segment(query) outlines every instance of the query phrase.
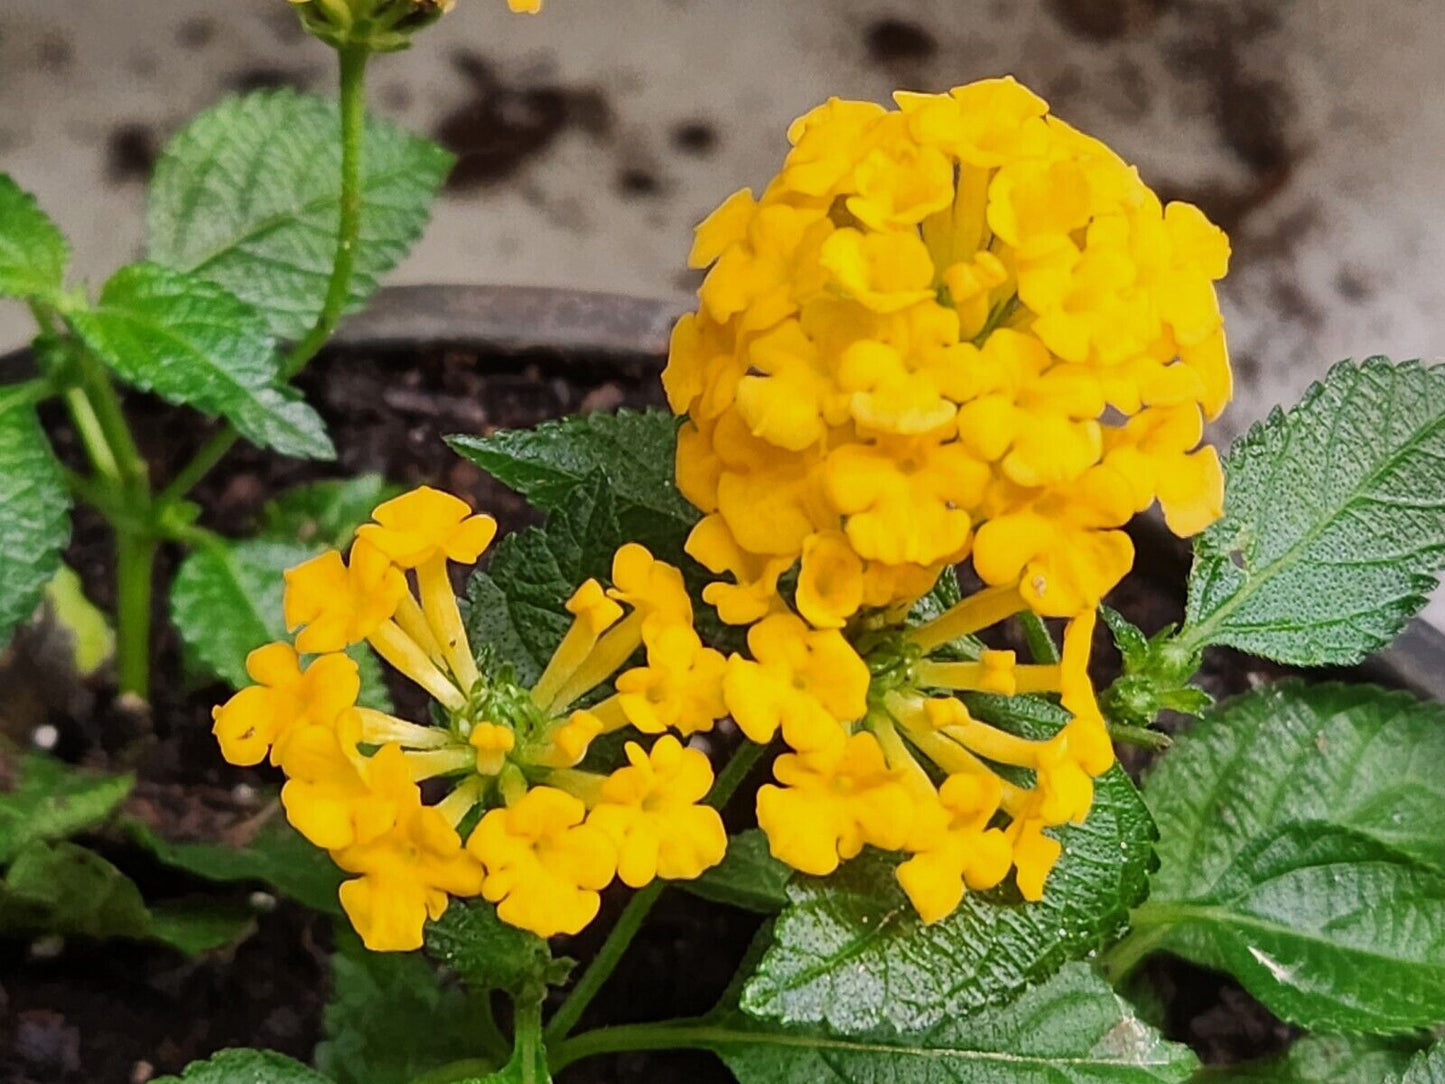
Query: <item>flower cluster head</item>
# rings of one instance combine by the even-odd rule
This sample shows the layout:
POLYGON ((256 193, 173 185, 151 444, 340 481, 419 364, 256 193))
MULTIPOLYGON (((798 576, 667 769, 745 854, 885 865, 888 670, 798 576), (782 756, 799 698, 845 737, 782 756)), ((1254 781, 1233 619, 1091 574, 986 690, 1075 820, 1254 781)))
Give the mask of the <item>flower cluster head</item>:
POLYGON ((426 919, 441 916, 451 898, 480 896, 497 904, 502 920, 543 936, 578 933, 598 912, 600 891, 616 878, 635 888, 660 879, 693 879, 722 859, 727 840, 718 812, 703 803, 714 779, 707 757, 678 739, 709 728, 726 713, 722 690, 726 660, 699 640, 681 573, 633 543, 616 551, 609 586, 589 579, 567 601, 572 625, 530 690, 507 667, 478 667, 451 583, 449 565, 475 563, 493 540, 497 524, 454 496, 424 487, 380 505, 345 555, 331 550, 285 573, 284 617, 295 639, 258 648, 247 660, 252 684, 215 709, 214 731, 227 761, 248 766, 268 759, 287 775, 281 799, 290 823, 355 877, 341 885, 341 903, 368 947, 378 951, 419 948, 426 919), (438 723, 423 725, 357 705, 361 679, 347 649, 363 641, 436 700, 438 723), (635 736, 624 744, 626 763, 608 774, 582 766, 594 738, 626 728, 635 736), (610 682, 616 691, 600 698, 595 690, 610 682), (640 652, 641 665, 623 669, 640 652))
MULTIPOLYGON (((437 20, 456 6, 456 0, 288 0, 297 10, 306 29, 320 39, 337 48, 353 45, 363 45, 372 50, 384 53, 408 48, 412 34, 437 20)), ((515 13, 540 13, 543 0, 507 0, 508 8, 515 13)))
POLYGON ((814 628, 841 628, 858 613, 919 598, 945 566, 969 557, 986 585, 1015 586, 1036 613, 1067 618, 1093 606, 1128 571, 1134 554, 1121 525, 1157 501, 1175 533, 1193 534, 1221 514, 1222 477, 1216 453, 1200 443, 1203 425, 1231 398, 1231 376, 1214 284, 1225 272, 1230 249, 1223 233, 1187 202, 1166 205, 1108 147, 1050 115, 1044 101, 1010 78, 976 82, 939 95, 898 93, 897 108, 833 99, 795 122, 784 166, 758 199, 746 189, 730 197, 698 229, 691 262, 710 269, 699 292, 700 306, 676 326, 664 382, 672 409, 687 416, 677 452, 677 484, 705 514, 688 551, 722 578, 707 595, 726 622, 751 623, 775 610, 778 580, 798 565, 796 608, 814 628))

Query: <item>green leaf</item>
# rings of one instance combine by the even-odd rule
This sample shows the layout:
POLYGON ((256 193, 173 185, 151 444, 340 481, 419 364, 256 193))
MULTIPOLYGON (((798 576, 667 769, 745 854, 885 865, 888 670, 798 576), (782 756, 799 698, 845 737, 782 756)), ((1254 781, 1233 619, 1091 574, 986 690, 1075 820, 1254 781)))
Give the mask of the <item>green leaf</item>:
POLYGON ((23 190, 6 174, 0 172, 0 296, 24 298, 53 299, 63 289, 68 253, 66 241, 54 223, 38 206, 33 196, 23 190))
POLYGON ((476 1021, 481 1010, 461 989, 444 987, 427 959, 418 953, 383 953, 367 951, 353 934, 343 929, 331 961, 333 996, 324 1013, 325 1040, 318 1045, 315 1055, 316 1067, 339 1084, 406 1084, 430 1070, 483 1053, 476 1040, 476 1021))
POLYGON ((901 1035, 886 1031, 856 1038, 835 1037, 822 1032, 768 1031, 739 1017, 712 1032, 709 1043, 743 1084, 814 1084, 823 1080, 869 1084, 1137 1084, 1187 1081, 1198 1063, 1189 1048, 1167 1041, 1135 1016, 1129 1008, 1088 965, 1073 962, 1044 984, 1028 989, 1014 1002, 964 1017, 945 1019, 923 1034, 901 1035))
POLYGON ((147 825, 133 819, 125 825, 131 840, 146 848, 163 863, 208 880, 220 882, 261 881, 282 895, 323 913, 340 914, 337 891, 344 875, 325 852, 307 841, 278 814, 265 821, 245 844, 170 842, 147 825))
POLYGON ((264 537, 280 541, 294 541, 344 550, 350 543, 358 527, 369 521, 375 506, 401 493, 403 488, 389 483, 379 474, 364 474, 352 478, 312 482, 288 489, 265 505, 260 533, 264 537))
POLYGON ((1445 708, 1371 687, 1289 682, 1226 702, 1182 738, 1149 775, 1144 793, 1162 834, 1150 901, 1136 913, 1134 938, 1141 949, 1165 948, 1205 965, 1228 969, 1277 1015, 1317 1030, 1396 1032, 1445 1020, 1445 787, 1437 768, 1445 759, 1445 708))
POLYGON ((749 829, 731 837, 723 861, 705 872, 696 880, 680 882, 678 887, 704 899, 763 914, 777 914, 788 905, 787 885, 793 874, 792 869, 771 856, 766 836, 758 829, 749 829))
MULTIPOLYGON (((264 314, 273 335, 297 339, 315 323, 325 297, 333 263, 340 213, 340 119, 336 103, 282 89, 229 98, 198 117, 169 144, 156 167, 149 194, 150 259, 220 284, 264 314)), ((451 166, 452 157, 438 146, 374 119, 367 124, 363 154, 361 230, 348 305, 355 309, 375 290, 378 278, 399 263, 423 230, 432 201, 451 166)))
POLYGON ((52 757, 39 753, 28 753, 21 757, 17 765, 0 762, 4 789, 0 794, 0 866, 8 863, 33 842, 65 839, 106 819, 129 794, 134 784, 132 775, 107 776, 72 767, 52 757))
POLYGON ((32 407, 22 402, 0 400, 0 527, 0 649, 7 643, 13 627, 32 616, 46 586, 59 568, 61 551, 68 542, 70 530, 68 513, 70 502, 62 473, 32 407))
POLYGON ((62 564, 45 589, 45 597, 53 623, 68 634, 72 643, 71 661, 77 674, 91 677, 114 656, 115 634, 108 615, 86 597, 80 576, 67 565, 62 564))
MULTIPOLYGON (((854 1035, 887 1025, 902 1031, 924 1031, 944 1019, 1012 999, 1024 986, 1044 980, 1068 960, 1103 945, 1125 925, 1128 911, 1146 892, 1154 828, 1140 796, 1122 769, 1116 766, 1096 780, 1095 802, 1085 823, 1056 830, 1065 851, 1050 876, 1041 902, 1025 903, 1010 884, 986 893, 969 893, 955 914, 930 926, 921 923, 894 879, 895 857, 867 850, 830 878, 795 877, 788 887, 789 905, 776 921, 773 943, 741 998, 746 1012, 788 1024, 825 1023, 836 1032, 854 1035)), ((971 697, 973 715, 1036 738, 1055 732, 1069 718, 1060 708, 1038 698, 971 697)))
POLYGON ((272 1051, 245 1049, 230 1049, 219 1052, 210 1059, 190 1064, 179 1077, 171 1076, 157 1079, 151 1084, 334 1084, 328 1078, 294 1060, 272 1051))
MULTIPOLYGON (((1417 1055, 1400 1076, 1398 1084, 1445 1084, 1445 1043, 1438 1043, 1431 1048, 1417 1055)), ((1385 1084, 1394 1084, 1388 1080, 1385 1084)))
POLYGON ((475 651, 487 648, 515 667, 519 681, 528 685, 536 681, 571 621, 564 602, 583 581, 591 576, 607 582, 615 549, 629 539, 617 516, 614 495, 600 472, 572 489, 569 497, 551 514, 543 528, 529 528, 507 535, 493 552, 488 571, 474 573, 469 582, 466 613, 468 637, 475 651))
MULTIPOLYGON (((178 568, 170 593, 171 619, 194 660, 237 690, 251 683, 245 667, 246 656, 257 647, 287 637, 282 607, 285 571, 317 555, 322 547, 298 542, 255 539, 204 546, 193 551, 178 568)), ((347 652, 358 662, 363 680, 359 704, 385 711, 393 710, 381 668, 369 646, 360 643, 347 652)))
POLYGON ((523 430, 503 430, 485 437, 457 436, 448 438, 449 446, 544 511, 563 511, 577 486, 599 472, 606 479, 616 504, 616 515, 626 537, 649 547, 660 558, 676 560, 687 532, 701 515, 676 488, 673 477, 678 420, 667 412, 622 410, 615 413, 598 412, 571 416, 523 430))
POLYGON ((70 312, 70 324, 89 348, 125 381, 170 401, 226 418, 252 443, 291 456, 331 460, 336 454, 320 416, 291 388, 278 385, 281 364, 261 314, 217 284, 151 262, 125 266, 108 281, 95 308, 70 312))
POLYGON ((250 924, 250 917, 212 902, 204 913, 178 905, 154 912, 147 907, 136 884, 101 856, 75 844, 63 841, 57 843, 33 842, 18 854, 0 883, 0 932, 29 935, 47 933, 94 939, 160 940, 189 954, 204 951, 237 940, 250 924))
POLYGON ((454 970, 470 988, 477 991, 502 990, 517 997, 526 990, 565 982, 573 963, 566 959, 553 959, 547 942, 535 935, 503 923, 497 916, 494 904, 454 901, 441 918, 428 924, 425 933, 426 950, 454 970))
POLYGON ((1279 1057, 1255 1064, 1231 1066, 1208 1070, 1199 1076, 1198 1081, 1265 1082, 1272 1084, 1379 1084, 1398 1079, 1409 1065, 1418 1049, 1418 1043, 1368 1036, 1329 1036, 1307 1035, 1298 1039, 1279 1057))
POLYGON ((1312 665, 1353 663, 1390 642, 1427 600, 1445 552, 1445 370, 1380 358, 1338 365, 1288 413, 1275 412, 1235 444, 1226 461, 1225 516, 1197 539, 1182 643, 1189 648, 1221 643, 1289 664, 1312 665))

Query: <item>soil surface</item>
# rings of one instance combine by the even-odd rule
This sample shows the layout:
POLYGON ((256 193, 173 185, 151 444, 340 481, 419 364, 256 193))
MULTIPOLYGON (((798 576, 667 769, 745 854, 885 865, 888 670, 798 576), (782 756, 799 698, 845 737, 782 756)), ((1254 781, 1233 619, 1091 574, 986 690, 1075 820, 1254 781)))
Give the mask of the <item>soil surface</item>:
MULTIPOLYGON (((232 950, 190 960, 163 948, 132 944, 0 943, 0 1081, 18 1084, 148 1081, 226 1046, 260 1046, 307 1060, 321 1035, 330 933, 326 920, 284 901, 259 917, 257 933, 232 950)), ((446 448, 442 436, 529 425, 579 410, 660 404, 655 360, 622 361, 537 354, 478 355, 464 350, 434 349, 402 356, 350 350, 322 355, 300 382, 329 424, 341 456, 335 464, 296 463, 240 445, 196 492, 204 525, 238 536, 254 526, 267 498, 295 483, 374 470, 399 483, 427 482, 459 492, 513 530, 536 518, 518 498, 446 448)), ((155 711, 141 714, 118 703, 104 679, 81 683, 57 670, 41 633, 18 636, 6 669, 7 699, 0 721, 11 740, 28 744, 37 726, 53 726, 57 754, 100 768, 132 767, 140 781, 129 809, 170 839, 223 840, 259 813, 260 789, 277 781, 263 772, 231 768, 220 761, 209 733, 209 708, 227 694, 223 687, 181 688, 179 647, 157 607, 155 711)), ((760 920, 673 891, 666 895, 584 1024, 622 1023, 702 1013, 722 995, 760 920)), ((1192 1043, 1208 1061, 1234 1061, 1272 1053, 1292 1035, 1228 978, 1163 958, 1149 964, 1147 975, 1168 1006, 1162 1024, 1171 1037, 1192 1043)), ((1144 528, 1137 573, 1109 601, 1149 633, 1180 616, 1187 555, 1144 528)), ((712 1056, 684 1052, 593 1059, 564 1073, 566 1084, 628 1080, 701 1084, 732 1079, 712 1056)), ((209 427, 148 397, 133 397, 130 405, 155 478, 167 478, 208 435, 209 427)), ((80 510, 68 556, 94 599, 108 607, 113 596, 108 536, 96 517, 80 510)), ((155 896, 176 896, 202 888, 109 840, 92 841, 155 896)), ((1202 681, 1217 696, 1231 695, 1279 674, 1265 665, 1220 651, 1208 658, 1202 681)), ((558 953, 585 959, 594 951, 628 894, 606 893, 602 918, 558 953)), ((74 438, 58 416, 47 418, 59 453, 75 463, 74 438)), ((1110 680, 1118 659, 1100 626, 1099 680, 1110 680)), ((749 817, 746 786, 727 816, 737 828, 749 817)), ((1146 759, 1130 749, 1125 763, 1137 773, 1146 759)), ((168 576, 177 555, 164 555, 160 583, 168 576)))

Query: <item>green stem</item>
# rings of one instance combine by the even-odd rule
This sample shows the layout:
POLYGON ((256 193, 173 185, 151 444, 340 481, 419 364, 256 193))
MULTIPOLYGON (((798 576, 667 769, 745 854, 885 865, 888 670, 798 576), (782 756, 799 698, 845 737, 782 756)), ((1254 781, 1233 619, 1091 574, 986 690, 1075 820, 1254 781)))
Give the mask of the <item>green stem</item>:
POLYGON ((338 323, 347 303, 356 258, 362 214, 362 176, 365 129, 365 68, 371 52, 366 46, 353 44, 338 48, 340 68, 341 139, 342 143, 340 219, 332 274, 322 309, 311 331, 294 347, 283 368, 283 376, 288 380, 302 370, 327 341, 338 323))
POLYGON ((148 699, 149 689, 150 635, 153 573, 157 544, 154 538, 118 529, 116 536, 117 563, 117 669, 121 691, 148 699))
MULTIPOLYGON (((611 976, 665 887, 666 881, 655 880, 632 897, 596 955, 572 991, 547 1026, 546 1037, 549 1044, 562 1041, 570 1033, 596 995, 611 976)), ((707 798, 707 803, 720 810, 725 805, 766 750, 766 746, 745 741, 718 776, 707 798)))
POLYGON ((1161 751, 1169 748, 1172 744, 1172 739, 1168 734, 1146 727, 1109 721, 1107 727, 1110 737, 1115 741, 1133 745, 1154 751, 1161 751))
POLYGON ((547 1084, 537 1078, 537 1064, 543 1054, 542 1003, 544 995, 540 989, 534 997, 524 997, 517 1002, 515 1026, 513 1061, 518 1064, 521 1074, 521 1084, 547 1084))
POLYGON ((1133 911, 1130 916, 1131 930, 1127 935, 1100 955, 1098 962, 1104 975, 1116 988, 1120 987, 1137 966, 1163 942, 1170 930, 1182 918, 1169 905, 1145 903, 1133 911))
POLYGON ((510 1044, 497 1023, 490 992, 484 992, 479 995, 478 1038, 490 1057, 499 1065, 507 1060, 510 1044))
MULTIPOLYGON (((304 369, 330 338, 346 308, 354 272, 363 210, 362 176, 365 135, 365 69, 371 53, 365 45, 351 45, 338 49, 340 65, 341 165, 340 215, 332 270, 323 304, 313 327, 293 348, 281 367, 282 378, 288 381, 304 369)), ((182 498, 211 471, 240 437, 229 425, 212 436, 162 491, 157 501, 164 507, 182 498)))
POLYGON ((740 1036, 736 1030, 710 1025, 705 1021, 678 1020, 665 1023, 646 1023, 600 1028, 565 1040, 551 1049, 549 1056, 549 1067, 553 1075, 577 1061, 597 1055, 642 1050, 707 1049, 718 1043, 738 1040, 740 1036))
POLYGON ((100 362, 87 352, 82 357, 82 368, 85 378, 83 393, 88 399, 96 420, 114 459, 121 480, 134 499, 150 502, 149 473, 147 464, 139 450, 124 412, 120 397, 108 373, 100 362))
POLYGON ((1060 660, 1059 650, 1053 638, 1041 617, 1031 611, 1026 610, 1018 614, 1027 645, 1034 662, 1041 664, 1057 664, 1060 660))
POLYGON ((497 1061, 485 1058, 473 1058, 449 1063, 412 1079, 409 1084, 459 1084, 483 1079, 498 1071, 501 1066, 497 1061))

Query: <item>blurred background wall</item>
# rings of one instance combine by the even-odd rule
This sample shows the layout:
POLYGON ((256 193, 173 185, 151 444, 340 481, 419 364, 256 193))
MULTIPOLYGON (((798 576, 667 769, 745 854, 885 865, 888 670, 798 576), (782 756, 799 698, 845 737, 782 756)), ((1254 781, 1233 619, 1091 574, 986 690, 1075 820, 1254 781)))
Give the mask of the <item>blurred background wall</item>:
MULTIPOLYGON (((680 298, 696 285, 684 264, 692 225, 733 188, 764 183, 780 161, 787 121, 831 94, 883 99, 896 87, 935 90, 988 75, 1013 73, 1043 93, 1063 117, 1110 142, 1164 194, 1196 200, 1232 235, 1236 255, 1225 293, 1241 395, 1225 426, 1235 431, 1275 402, 1291 400, 1335 359, 1377 352, 1434 358, 1445 350, 1445 2, 1429 0, 550 0, 542 17, 509 16, 502 0, 460 0, 456 9, 410 53, 380 59, 373 70, 373 109, 447 144, 461 160, 425 240, 391 281, 555 284, 680 298)), ((143 250, 144 182, 159 147, 195 111, 236 90, 281 84, 329 93, 333 67, 325 49, 301 35, 285 0, 0 0, 0 166, 34 191, 75 241, 77 270, 93 283, 143 250)), ((0 351, 25 341, 24 312, 0 306, 0 351)))

